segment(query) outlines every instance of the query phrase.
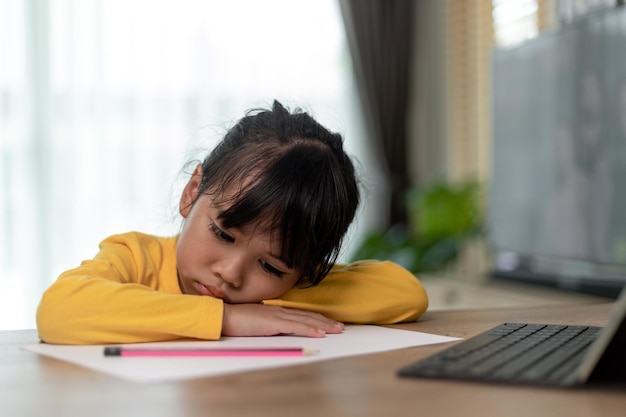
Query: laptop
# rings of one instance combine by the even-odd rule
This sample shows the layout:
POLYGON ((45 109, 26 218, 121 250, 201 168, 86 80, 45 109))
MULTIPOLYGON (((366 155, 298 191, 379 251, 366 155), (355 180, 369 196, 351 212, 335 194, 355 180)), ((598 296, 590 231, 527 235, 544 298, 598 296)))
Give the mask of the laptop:
POLYGON ((617 383, 621 386, 626 380, 626 289, 623 289, 613 308, 608 324, 604 327, 525 323, 503 323, 489 330, 458 343, 431 356, 403 367, 397 372, 400 377, 443 379, 519 385, 569 387, 612 384, 617 383))

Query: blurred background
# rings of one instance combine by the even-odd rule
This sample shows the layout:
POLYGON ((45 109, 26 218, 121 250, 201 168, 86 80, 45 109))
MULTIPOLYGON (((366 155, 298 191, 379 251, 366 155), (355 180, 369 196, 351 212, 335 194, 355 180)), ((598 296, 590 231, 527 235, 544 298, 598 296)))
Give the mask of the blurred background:
MULTIPOLYGON (((247 109, 268 105, 276 98, 289 107, 302 107, 329 128, 342 133, 362 179, 363 203, 346 242, 342 262, 367 256, 397 260, 418 274, 443 274, 481 282, 495 271, 510 278, 548 258, 575 258, 575 264, 558 265, 527 279, 572 286, 572 273, 578 280, 581 268, 596 273, 598 264, 610 265, 605 277, 613 289, 622 287, 624 278, 621 255, 603 259, 586 252, 534 251, 532 241, 515 242, 506 226, 517 223, 521 201, 506 194, 516 186, 493 180, 507 177, 495 171, 494 152, 500 152, 493 133, 512 138, 505 128, 521 113, 510 87, 530 92, 534 77, 506 73, 523 62, 544 62, 554 49, 529 61, 515 61, 516 50, 579 25, 595 32, 592 16, 617 16, 612 31, 624 37, 626 29, 620 1, 528 0, 263 0, 0 0, 0 329, 32 328, 39 296, 61 272, 95 255, 100 241, 111 234, 133 230, 162 235, 176 234, 181 223, 176 209, 181 188, 190 173, 188 162, 201 159, 247 109), (510 101, 494 106, 497 97, 513 97, 510 101)), ((572 62, 564 61, 557 71, 567 72, 572 62)), ((534 141, 526 155, 533 161, 534 141)), ((516 144, 505 143, 504 150, 515 149, 516 144)), ((602 91, 613 89, 603 80, 602 91)), ((603 42, 590 49, 606 49, 603 42)), ((602 65, 605 55, 593 58, 602 65)), ((526 177, 523 171, 509 177, 526 177)), ((519 99, 532 104, 533 97, 519 99)), ((528 135, 518 129, 518 138, 528 135)))

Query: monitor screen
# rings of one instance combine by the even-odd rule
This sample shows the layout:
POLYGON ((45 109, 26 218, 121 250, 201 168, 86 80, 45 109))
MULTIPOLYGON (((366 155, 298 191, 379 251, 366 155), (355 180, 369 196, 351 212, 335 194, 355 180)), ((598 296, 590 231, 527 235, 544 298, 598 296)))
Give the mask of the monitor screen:
POLYGON ((493 153, 488 220, 489 240, 495 255, 495 275, 542 281, 594 293, 616 296, 626 281, 626 10, 622 7, 592 14, 509 50, 495 50, 493 57, 493 153))

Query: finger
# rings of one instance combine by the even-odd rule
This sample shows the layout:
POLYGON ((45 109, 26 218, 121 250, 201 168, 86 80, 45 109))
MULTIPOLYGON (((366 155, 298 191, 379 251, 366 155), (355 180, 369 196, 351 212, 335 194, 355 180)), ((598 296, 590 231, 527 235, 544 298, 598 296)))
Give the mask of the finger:
POLYGON ((322 338, 326 336, 327 332, 321 329, 316 326, 309 325, 299 322, 292 322, 287 326, 285 327, 285 331, 281 333, 297 336, 309 337, 314 338, 322 338))
POLYGON ((343 332, 345 327, 343 323, 330 319, 318 313, 291 309, 283 311, 285 314, 284 318, 288 320, 304 323, 308 325, 324 331, 325 333, 336 334, 343 332))
POLYGON ((298 316, 304 317, 322 322, 322 323, 326 323, 334 325, 339 325, 343 328, 343 323, 336 321, 325 316, 319 313, 303 310, 285 308, 281 308, 282 311, 287 314, 292 314, 298 316))

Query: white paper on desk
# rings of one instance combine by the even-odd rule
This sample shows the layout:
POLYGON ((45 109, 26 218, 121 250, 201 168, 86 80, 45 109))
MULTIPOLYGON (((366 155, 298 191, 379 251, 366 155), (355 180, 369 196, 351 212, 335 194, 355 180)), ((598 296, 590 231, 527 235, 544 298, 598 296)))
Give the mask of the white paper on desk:
POLYGON ((158 382, 220 375, 230 373, 302 364, 335 358, 360 355, 397 349, 460 340, 456 338, 369 325, 347 326, 342 334, 329 334, 324 338, 310 338, 290 336, 255 337, 224 337, 218 341, 189 341, 145 343, 141 346, 164 347, 213 347, 236 346, 272 347, 287 346, 302 346, 308 349, 315 349, 320 351, 314 355, 297 357, 128 357, 104 357, 103 352, 104 345, 75 346, 42 344, 25 345, 21 348, 40 354, 69 362, 111 375, 137 382, 158 382))

